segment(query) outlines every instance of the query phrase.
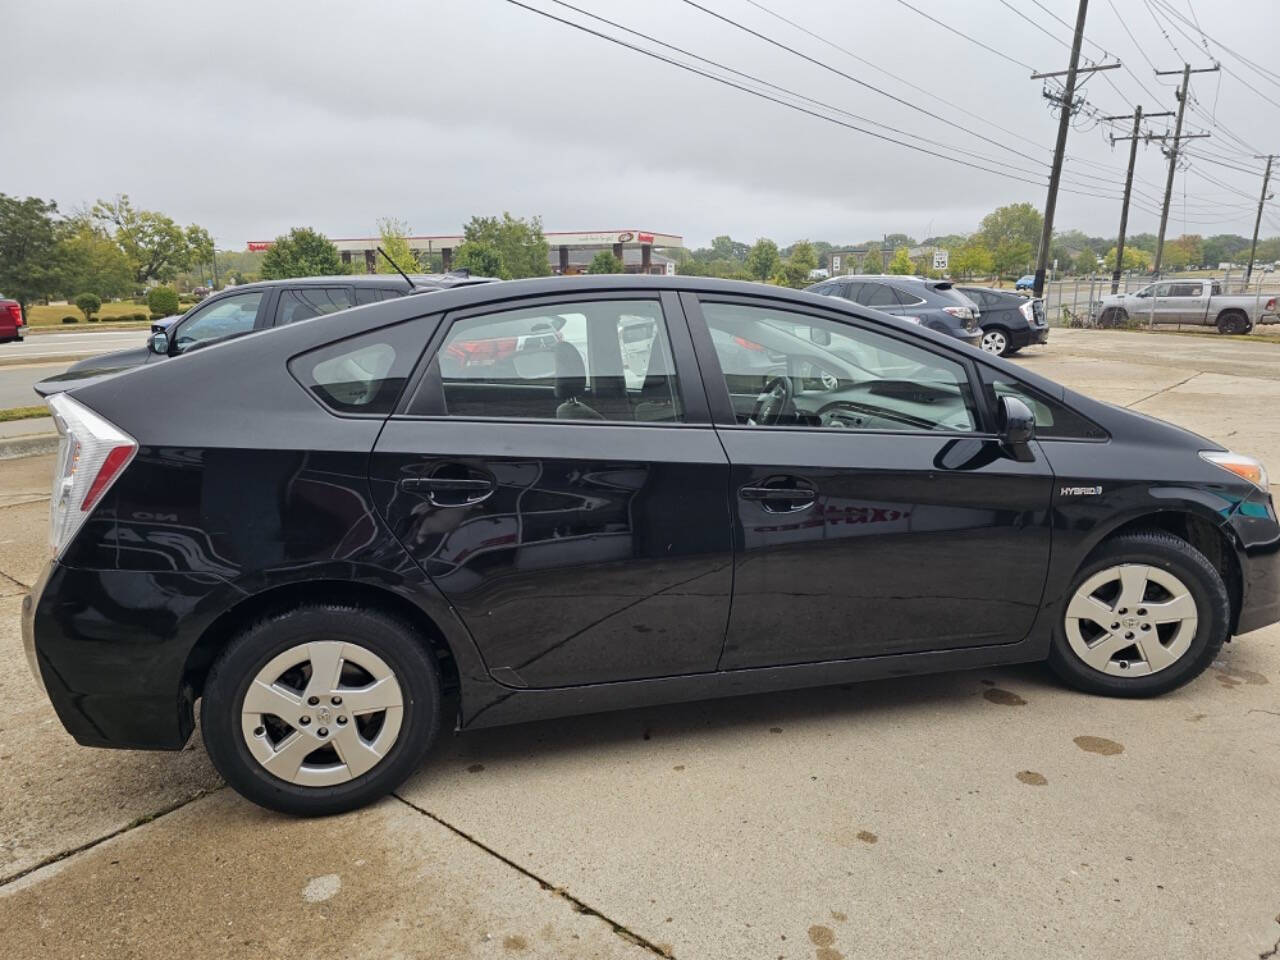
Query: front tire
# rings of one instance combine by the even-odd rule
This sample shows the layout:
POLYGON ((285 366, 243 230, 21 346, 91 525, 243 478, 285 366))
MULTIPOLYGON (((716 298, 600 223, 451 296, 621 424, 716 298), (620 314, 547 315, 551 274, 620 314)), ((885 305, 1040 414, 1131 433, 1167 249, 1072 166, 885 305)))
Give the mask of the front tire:
POLYGON ((1011 341, 1008 331, 1001 327, 994 326, 983 329, 980 344, 983 351, 999 356, 1005 356, 1013 351, 1010 349, 1011 341))
POLYGON ((1099 318, 1099 326, 1105 328, 1110 328, 1114 329, 1128 326, 1128 315, 1126 310, 1122 308, 1108 308, 1104 310, 1099 318))
POLYGON ((1221 576, 1207 558, 1185 541, 1159 530, 1125 535, 1104 542, 1088 558, 1070 583, 1051 643, 1049 664, 1063 681, 1088 693, 1124 697, 1150 697, 1170 691, 1197 677, 1218 654, 1229 630, 1230 600, 1221 576))
POLYGON ((227 783, 252 802, 286 813, 308 816, 339 813, 365 805, 393 790, 419 766, 439 731, 441 683, 432 653, 408 624, 383 612, 338 604, 314 604, 277 612, 253 622, 231 641, 212 667, 203 690, 201 717, 203 737, 210 758, 227 783))

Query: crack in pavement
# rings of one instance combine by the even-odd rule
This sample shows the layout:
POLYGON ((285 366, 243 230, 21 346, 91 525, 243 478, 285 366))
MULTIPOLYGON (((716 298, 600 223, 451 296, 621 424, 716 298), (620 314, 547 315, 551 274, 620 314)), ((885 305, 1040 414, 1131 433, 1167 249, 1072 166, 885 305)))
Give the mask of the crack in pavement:
POLYGON ((431 819, 466 841, 538 884, 543 890, 551 893, 568 902, 578 913, 598 918, 610 926, 613 932, 621 938, 645 949, 659 957, 670 958, 675 956, 641 935, 636 933, 563 889, 554 885, 447 821, 401 796, 394 791, 391 796, 417 812, 431 819))
POLYGON ((1270 960, 1280 955, 1280 939, 1277 939, 1276 943, 1269 949, 1259 954, 1259 960, 1270 960))
POLYGON ((1198 371, 1190 376, 1180 381, 1160 390, 1124 405, 1127 409, 1132 408, 1139 404, 1183 385, 1205 373, 1205 371, 1198 371))
POLYGON ((7 581, 24 591, 29 592, 31 588, 31 586, 22 582, 2 571, 0 571, 0 586, 3 586, 3 581, 7 581))
POLYGON ((225 783, 206 790, 202 790, 184 799, 175 802, 155 812, 141 816, 113 831, 74 847, 51 855, 36 863, 11 875, 0 878, 0 889, 34 873, 42 869, 94 848, 107 841, 157 820, 225 787, 225 783))

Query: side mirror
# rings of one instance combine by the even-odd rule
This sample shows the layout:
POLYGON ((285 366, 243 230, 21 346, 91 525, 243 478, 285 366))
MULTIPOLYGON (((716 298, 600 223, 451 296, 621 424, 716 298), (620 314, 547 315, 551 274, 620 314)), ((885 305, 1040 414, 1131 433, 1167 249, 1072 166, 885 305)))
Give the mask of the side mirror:
POLYGON ((999 411, 999 428, 1002 442, 1005 447, 1019 462, 1030 462, 1033 458, 1029 444, 1035 437, 1035 417, 1033 412, 1024 401, 1016 397, 1007 395, 1000 398, 999 411))
POLYGON ((831 335, 828 330, 810 326, 809 331, 809 337, 810 341, 818 345, 825 346, 829 346, 831 342, 831 335))
POLYGON ((154 353, 160 355, 167 355, 170 347, 168 336, 166 332, 162 331, 158 331, 152 334, 148 342, 149 349, 154 353))

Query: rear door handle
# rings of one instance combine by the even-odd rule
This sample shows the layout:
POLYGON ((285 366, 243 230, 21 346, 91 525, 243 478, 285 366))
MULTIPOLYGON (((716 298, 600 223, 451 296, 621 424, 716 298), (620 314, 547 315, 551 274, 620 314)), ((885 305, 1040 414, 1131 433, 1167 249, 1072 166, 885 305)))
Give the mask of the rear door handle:
POLYGON ((773 487, 744 487, 739 490, 740 495, 744 500, 761 501, 801 501, 812 502, 816 497, 816 492, 810 489, 773 487))
POLYGON ((776 477, 768 479, 757 485, 748 485, 739 489, 739 496, 744 500, 760 503, 763 510, 773 513, 787 513, 805 510, 812 506, 817 498, 817 491, 809 481, 800 478, 786 477, 776 477))

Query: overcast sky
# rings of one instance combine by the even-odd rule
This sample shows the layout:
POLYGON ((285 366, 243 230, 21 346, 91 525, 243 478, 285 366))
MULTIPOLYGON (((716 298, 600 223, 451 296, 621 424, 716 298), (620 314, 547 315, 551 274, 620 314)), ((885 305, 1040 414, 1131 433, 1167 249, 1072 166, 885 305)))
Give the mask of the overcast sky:
MULTIPOLYGON (((473 214, 541 215, 546 230, 646 229, 680 233, 692 247, 716 235, 852 241, 899 231, 917 236, 969 231, 995 205, 1026 200, 1042 207, 1045 188, 1011 178, 1045 181, 1057 123, 1027 69, 955 36, 895 0, 698 0, 703 5, 957 124, 933 119, 710 17, 680 0, 573 0, 574 5, 829 105, 813 109, 874 130, 853 114, 943 143, 926 148, 990 168, 993 157, 1031 172, 983 172, 881 141, 723 86, 496 0, 162 3, 40 0, 5 4, 5 79, 0 88, 0 192, 53 198, 66 210, 122 191, 142 206, 209 227, 222 248, 235 249, 304 224, 336 237, 369 235, 380 216, 399 217, 420 234, 455 232, 473 214), (772 9, 864 59, 862 63, 768 15, 772 9), (874 68, 883 68, 953 105, 912 89, 874 68)), ((1223 51, 1226 73, 1192 77, 1200 114, 1188 113, 1187 130, 1216 129, 1211 139, 1191 142, 1246 168, 1261 167, 1223 127, 1261 151, 1280 151, 1280 1, 1264 0, 1150 0, 1167 3, 1237 52, 1279 73, 1270 80, 1223 51)), ((1096 76, 1084 87, 1091 103, 1108 115, 1176 108, 1171 83, 1157 81, 1143 53, 1161 69, 1210 65, 1206 49, 1166 26, 1176 54, 1144 0, 1091 0, 1085 56, 1119 56, 1157 101, 1124 69, 1096 76), (1141 47, 1125 35, 1112 3, 1141 47)), ((1039 71, 1066 67, 1070 31, 1028 0, 910 0, 911 4, 1039 71)), ((1178 174, 1169 232, 1250 232, 1260 178, 1193 158, 1191 172, 1178 174), (1197 169, 1248 196, 1201 179, 1197 169)), ((1105 128, 1082 116, 1068 139, 1068 188, 1118 197, 1128 150, 1106 142, 1105 128)), ((1063 192, 1056 226, 1109 235, 1118 227, 1119 201, 1063 192)), ((1138 188, 1153 198, 1163 192, 1166 164, 1154 144, 1138 150, 1138 188)), ((1076 0, 1039 0, 1044 7, 1073 24, 1076 0)), ((584 24, 589 19, 548 0, 523 2, 584 24)), ((1158 217, 1135 208, 1130 231, 1155 230, 1158 217)))

